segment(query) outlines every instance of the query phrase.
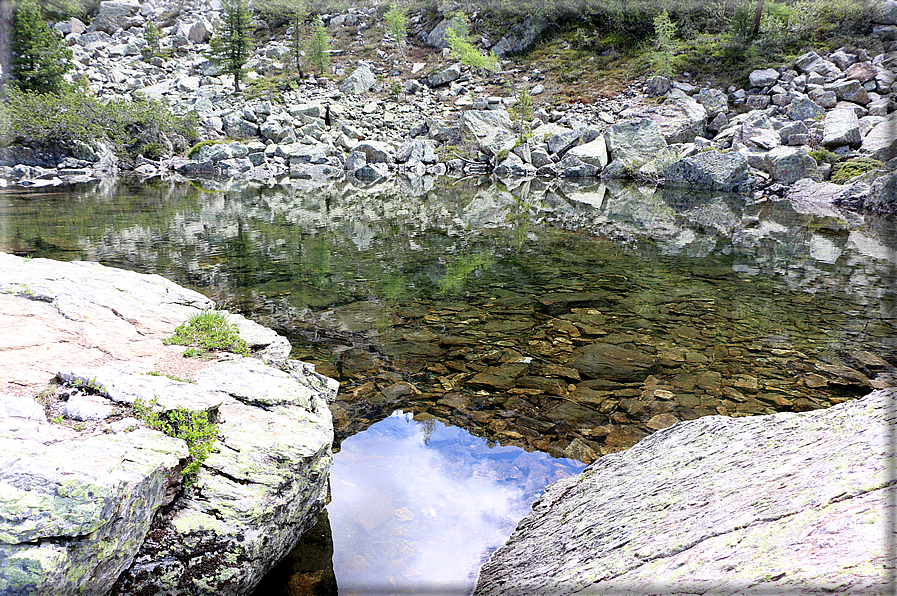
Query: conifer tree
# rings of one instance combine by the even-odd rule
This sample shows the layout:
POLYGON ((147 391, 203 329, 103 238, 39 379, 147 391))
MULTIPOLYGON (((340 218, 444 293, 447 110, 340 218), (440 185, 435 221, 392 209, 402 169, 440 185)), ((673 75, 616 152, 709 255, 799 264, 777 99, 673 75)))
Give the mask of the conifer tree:
POLYGON ((253 41, 251 35, 251 17, 246 0, 222 0, 223 16, 219 34, 212 38, 211 42, 214 60, 223 67, 224 73, 233 75, 235 92, 240 93, 240 82, 253 46, 253 41))
POLYGON ((318 16, 315 23, 314 30, 308 44, 308 57, 310 62, 320 73, 324 73, 329 63, 330 57, 329 49, 330 45, 330 39, 320 16, 318 16))
POLYGON ((18 87, 24 91, 31 91, 43 93, 58 93, 63 89, 65 82, 63 75, 69 70, 72 51, 66 46, 61 38, 48 24, 43 18, 40 8, 34 0, 23 0, 14 7, 12 26, 11 60, 12 76, 18 87))

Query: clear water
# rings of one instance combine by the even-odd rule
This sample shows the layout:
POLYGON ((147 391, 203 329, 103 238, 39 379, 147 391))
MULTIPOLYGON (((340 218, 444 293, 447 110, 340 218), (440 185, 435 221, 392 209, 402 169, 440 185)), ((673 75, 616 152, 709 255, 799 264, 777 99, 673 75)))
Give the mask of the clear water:
POLYGON ((333 409, 337 439, 330 507, 310 539, 315 553, 333 553, 317 561, 301 548, 265 582, 265 593, 421 593, 429 586, 465 590, 483 557, 504 540, 546 484, 579 468, 564 457, 587 463, 674 422, 714 414, 738 416, 826 407, 897 382, 897 227, 893 221, 779 200, 754 202, 744 197, 675 194, 657 189, 529 183, 513 188, 490 183, 425 182, 367 186, 333 183, 327 187, 124 183, 39 192, 10 191, 0 195, 0 249, 44 258, 97 260, 109 265, 162 274, 289 336, 298 356, 342 381, 333 409), (587 378, 573 368, 577 348, 598 343, 651 355, 657 365, 639 379, 587 378))

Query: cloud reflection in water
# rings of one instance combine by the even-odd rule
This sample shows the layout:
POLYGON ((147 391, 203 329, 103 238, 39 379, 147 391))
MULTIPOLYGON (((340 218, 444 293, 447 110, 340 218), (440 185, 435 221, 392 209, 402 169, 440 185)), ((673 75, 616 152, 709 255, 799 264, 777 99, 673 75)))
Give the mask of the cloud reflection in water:
POLYGON ((341 594, 463 594, 472 591, 477 571, 496 547, 501 546, 549 483, 581 471, 585 465, 572 460, 553 458, 541 452, 528 453, 519 448, 494 446, 460 428, 445 426, 436 421, 414 422, 409 414, 399 412, 344 441, 331 469, 332 502, 328 506, 334 544, 334 567, 341 594))

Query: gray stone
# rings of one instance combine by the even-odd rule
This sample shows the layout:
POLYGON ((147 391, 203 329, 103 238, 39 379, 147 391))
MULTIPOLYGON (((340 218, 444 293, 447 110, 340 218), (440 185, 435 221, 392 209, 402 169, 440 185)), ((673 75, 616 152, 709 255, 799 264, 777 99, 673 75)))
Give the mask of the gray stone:
POLYGON ((581 131, 567 131, 552 135, 546 139, 545 143, 548 150, 551 154, 563 155, 568 150, 580 141, 581 131))
POLYGON ((834 147, 849 146, 853 148, 859 148, 863 140, 860 134, 858 118, 854 111, 842 109, 837 109, 829 111, 826 115, 824 126, 824 134, 822 142, 823 146, 828 147, 834 147))
POLYGON ((514 126, 505 110, 468 110, 462 113, 459 123, 462 134, 468 134, 477 140, 481 150, 488 155, 493 156, 505 151, 510 151, 514 146, 518 138, 517 134, 514 130, 514 126))
POLYGON ((366 163, 371 164, 377 163, 390 164, 396 162, 394 147, 389 143, 377 141, 364 141, 354 146, 353 150, 363 153, 366 158, 366 163))
POLYGON ((500 177, 514 176, 521 177, 528 177, 535 176, 537 169, 530 164, 524 162, 520 157, 511 152, 508 157, 494 168, 493 173, 500 177))
POLYGON ((587 377, 592 378, 600 378, 618 381, 643 381, 655 368, 657 363, 654 357, 639 351, 626 349, 612 344, 602 343, 596 343, 579 348, 572 353, 569 365, 587 377))
POLYGON ((654 96, 660 96, 669 93, 672 88, 672 84, 668 78, 661 76, 653 76, 648 79, 645 84, 645 93, 654 96))
POLYGON ((99 11, 88 29, 89 32, 100 31, 110 34, 121 28, 125 27, 131 17, 137 14, 140 8, 140 2, 137 0, 106 0, 99 3, 99 11))
POLYGON ((796 62, 796 66, 803 72, 808 74, 813 73, 820 75, 826 81, 832 81, 841 76, 841 70, 833 63, 821 57, 815 52, 811 51, 799 57, 796 62))
POLYGON ((106 419, 117 413, 116 409, 109 400, 95 395, 76 394, 71 396, 66 403, 63 413, 66 418, 81 421, 94 421, 106 419))
POLYGON ((492 46, 491 51, 497 55, 502 57, 508 54, 523 52, 532 47, 544 30, 548 25, 548 21, 543 15, 529 15, 520 23, 511 27, 508 31, 497 43, 492 46))
POLYGON ((788 106, 786 113, 791 120, 800 121, 822 118, 825 114, 825 110, 811 99, 807 98, 798 97, 791 102, 788 106))
POLYGON ((367 164, 360 168, 354 171, 354 175, 357 179, 368 182, 372 182, 386 178, 389 174, 389 169, 387 165, 382 163, 376 164, 367 164))
POLYGON ((751 110, 765 110, 769 105, 771 101, 769 95, 760 95, 755 94, 751 95, 748 95, 745 100, 745 106, 751 110))
POLYGON ((728 117, 723 113, 719 113, 707 126, 707 130, 710 132, 717 133, 726 127, 729 123, 728 117))
POLYGON ((680 90, 674 89, 660 105, 637 111, 623 111, 624 116, 636 116, 651 119, 659 126, 667 144, 692 142, 696 136, 705 136, 707 112, 703 106, 680 90))
POLYGON ((897 390, 888 389, 827 409, 741 418, 708 416, 656 432, 628 450, 602 457, 577 476, 552 484, 508 540, 482 568, 474 594, 478 596, 559 593, 695 594, 770 593, 830 594, 832 585, 847 593, 889 594, 888 564, 890 550, 888 509, 897 497, 897 488, 889 483, 895 464, 890 434, 896 421, 890 404, 897 398, 897 390))
POLYGON ((6 394, 0 394, 0 418, 8 418, 10 417, 21 418, 46 422, 47 420, 44 408, 33 399, 29 397, 22 397, 6 394))
POLYGON ((439 48, 448 48, 449 46, 446 36, 446 32, 449 28, 453 28, 457 30, 462 30, 466 29, 466 24, 461 17, 455 16, 449 19, 443 19, 426 37, 426 42, 431 46, 439 48))
POLYGON ((831 86, 831 90, 835 92, 836 96, 839 100, 844 100, 863 105, 869 104, 870 99, 868 94, 859 81, 849 79, 838 81, 831 86))
MULTIPOLYGON (((591 142, 571 148, 566 154, 567 156, 574 157, 587 164, 594 166, 599 172, 607 166, 608 160, 607 148, 604 136, 602 135, 591 142)), ((533 165, 537 167, 545 165, 544 161, 537 165, 534 157, 533 160, 533 165)))
POLYGON ((719 114, 726 114, 728 111, 728 100, 726 94, 721 90, 709 88, 702 88, 698 93, 697 100, 705 108, 707 115, 707 119, 712 120, 716 118, 719 114))
POLYGON ((863 204, 863 208, 868 211, 893 216, 897 215, 897 173, 892 172, 878 178, 872 183, 870 193, 868 197, 863 204))
POLYGON ((676 161, 664 170, 664 186, 693 188, 703 190, 713 190, 731 192, 743 192, 750 191, 753 185, 753 179, 749 173, 747 160, 744 156, 736 152, 722 153, 714 150, 710 150, 676 161))
POLYGON ((801 148, 781 146, 773 149, 766 154, 765 159, 766 169, 774 180, 786 185, 790 185, 803 178, 811 178, 817 181, 820 177, 815 159, 801 148))
POLYGON ((862 62, 851 65, 846 71, 845 74, 848 79, 855 80, 861 83, 864 83, 874 81, 878 73, 878 70, 875 66, 868 62, 862 62))
POLYGON ((808 95, 809 99, 813 101, 823 108, 828 109, 833 108, 837 103, 837 96, 833 91, 820 88, 818 89, 809 90, 808 95))
POLYGON ((376 79, 368 64, 361 63, 352 73, 339 87, 340 92, 347 95, 356 95, 364 93, 372 89, 376 84, 376 79))
POLYGON ((437 163, 437 158, 435 152, 435 145, 432 141, 420 139, 410 139, 403 144, 396 153, 395 160, 400 163, 411 161, 418 161, 427 164, 437 163))
POLYGON ((567 178, 581 178, 595 176, 600 173, 599 169, 593 165, 585 163, 576 157, 568 155, 556 163, 555 167, 559 176, 567 178))
POLYGON ((436 87, 447 84, 460 78, 461 76, 461 63, 459 62, 453 64, 446 68, 438 72, 432 74, 428 76, 426 82, 431 87, 436 87))
POLYGON ((766 114, 762 112, 752 112, 743 122, 736 136, 746 147, 768 150, 781 145, 781 137, 766 114))
POLYGON ((897 25, 897 1, 893 0, 883 0, 875 4, 875 10, 873 20, 876 24, 891 25, 897 25))
POLYGON ((752 71, 749 75, 749 83, 751 87, 759 88, 770 87, 776 84, 779 74, 775 69, 760 69, 752 71))
POLYGON ((202 162, 210 161, 215 162, 227 159, 237 158, 241 158, 248 155, 248 148, 244 144, 236 142, 231 142, 227 143, 217 143, 205 146, 201 148, 197 157, 197 161, 202 162))
POLYGON ((631 173, 635 172, 643 165, 652 159, 656 153, 667 146, 666 141, 660 128, 654 121, 646 118, 633 118, 616 124, 608 128, 605 134, 605 141, 611 162, 608 167, 618 161, 616 168, 631 173))

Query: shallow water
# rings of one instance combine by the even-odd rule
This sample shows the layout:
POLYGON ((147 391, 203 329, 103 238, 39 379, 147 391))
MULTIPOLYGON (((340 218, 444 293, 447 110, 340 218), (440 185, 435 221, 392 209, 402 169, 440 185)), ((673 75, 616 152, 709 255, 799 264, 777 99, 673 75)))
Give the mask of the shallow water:
POLYGON ((305 575, 289 572, 309 563, 297 553, 277 587, 285 594, 316 590, 420 592, 437 580, 467 587, 481 557, 503 541, 544 485, 572 468, 543 454, 590 462, 675 422, 713 414, 737 416, 825 407, 895 383, 897 358, 897 233, 894 222, 818 206, 726 195, 687 195, 646 188, 532 182, 516 186, 425 181, 369 186, 334 183, 327 187, 173 184, 105 184, 53 192, 8 192, 0 196, 0 248, 37 257, 98 260, 110 265, 162 274, 289 336, 297 356, 342 382, 333 408, 338 447, 332 480, 333 501, 316 537, 332 535, 333 557, 305 575), (594 373, 579 358, 590 345, 604 356, 625 353, 647 358, 643 369, 594 373), (490 506, 477 517, 460 518, 477 499, 490 506))

